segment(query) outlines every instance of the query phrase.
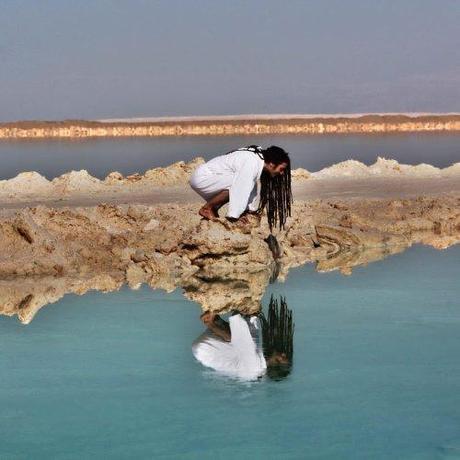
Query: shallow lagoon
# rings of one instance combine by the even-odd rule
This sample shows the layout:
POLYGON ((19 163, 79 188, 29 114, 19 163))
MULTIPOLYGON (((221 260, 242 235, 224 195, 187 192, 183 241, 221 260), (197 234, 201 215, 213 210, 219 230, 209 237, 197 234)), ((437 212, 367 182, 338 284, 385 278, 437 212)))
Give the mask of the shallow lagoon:
POLYGON ((0 458, 124 458, 128 457, 217 458, 457 458, 460 452, 460 286, 460 245, 443 252, 420 246, 357 270, 348 278, 337 272, 319 274, 309 265, 292 270, 286 282, 271 285, 264 298, 265 306, 271 293, 284 294, 294 313, 295 328, 293 373, 280 383, 266 379, 250 383, 229 380, 201 367, 193 358, 190 345, 202 331, 198 306, 184 299, 179 291, 170 294, 145 288, 105 294, 94 292, 81 297, 71 295, 41 310, 29 326, 23 326, 14 318, 0 317, 0 376, 1 431, 0 458))
POLYGON ((126 175, 183 160, 188 161, 198 156, 208 159, 231 150, 237 147, 255 143, 264 146, 279 145, 290 152, 294 167, 303 167, 310 171, 316 171, 341 161, 353 159, 369 164, 374 163, 378 156, 395 159, 402 163, 412 164, 427 163, 440 167, 445 167, 460 161, 460 133, 406 133, 401 134, 366 135, 270 136, 187 137, 171 138, 127 138, 76 140, 16 140, 0 142, 0 162, 2 166, 0 173, 0 179, 8 179, 23 171, 35 170, 50 179, 71 170, 87 169, 93 176, 102 178, 112 171, 118 171, 126 175))

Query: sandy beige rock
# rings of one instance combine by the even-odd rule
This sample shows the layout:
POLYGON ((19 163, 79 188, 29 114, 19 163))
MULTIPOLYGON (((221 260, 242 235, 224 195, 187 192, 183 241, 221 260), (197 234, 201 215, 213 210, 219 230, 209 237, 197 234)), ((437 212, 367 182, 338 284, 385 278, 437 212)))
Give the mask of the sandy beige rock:
POLYGON ((288 220, 285 230, 275 232, 281 248, 281 258, 276 262, 265 240, 269 233, 265 218, 260 224, 256 218, 247 225, 233 224, 223 219, 214 222, 204 221, 197 216, 197 204, 117 205, 101 203, 97 206, 66 208, 38 207, 0 211, 0 312, 10 315, 16 314, 25 322, 29 321, 40 307, 56 300, 67 292, 85 292, 89 289, 117 290, 124 281, 136 289, 142 283, 169 291, 182 287, 186 297, 201 304, 203 309, 222 312, 237 308, 243 311, 255 312, 270 278, 284 279, 289 268, 313 261, 320 271, 340 270, 347 275, 356 267, 401 251, 417 243, 427 244, 437 248, 445 248, 460 241, 460 195, 446 194, 442 196, 389 199, 323 199, 295 202, 292 217, 288 220))

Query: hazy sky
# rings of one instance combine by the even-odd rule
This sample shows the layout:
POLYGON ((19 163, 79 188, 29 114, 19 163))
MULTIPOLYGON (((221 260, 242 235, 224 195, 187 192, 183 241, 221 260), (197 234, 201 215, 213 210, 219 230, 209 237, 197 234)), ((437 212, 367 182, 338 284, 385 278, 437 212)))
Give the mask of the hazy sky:
POLYGON ((90 1, 50 0, 0 0, 0 121, 25 119, 97 118, 140 116, 255 113, 318 113, 388 111, 460 111, 460 0, 321 0, 315 1, 163 0, 90 1))

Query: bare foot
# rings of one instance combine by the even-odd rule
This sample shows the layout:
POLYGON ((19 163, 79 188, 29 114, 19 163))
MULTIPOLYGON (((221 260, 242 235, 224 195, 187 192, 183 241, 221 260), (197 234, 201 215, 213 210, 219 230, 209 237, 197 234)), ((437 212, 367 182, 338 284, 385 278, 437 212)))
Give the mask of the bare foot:
POLYGON ((210 311, 205 311, 200 317, 200 318, 205 325, 208 325, 213 323, 215 319, 216 315, 216 314, 210 311))
POLYGON ((218 217, 217 213, 211 208, 211 209, 205 206, 203 206, 199 211, 199 215, 208 220, 215 221, 218 217))

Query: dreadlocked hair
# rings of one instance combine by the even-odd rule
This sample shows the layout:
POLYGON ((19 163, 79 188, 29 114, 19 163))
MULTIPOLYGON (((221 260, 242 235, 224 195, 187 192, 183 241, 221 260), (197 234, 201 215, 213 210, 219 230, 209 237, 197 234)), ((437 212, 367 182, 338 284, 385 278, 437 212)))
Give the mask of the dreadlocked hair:
POLYGON ((262 312, 260 316, 262 327, 262 334, 264 354, 267 360, 275 353, 283 354, 287 357, 288 364, 281 364, 267 369, 268 376, 275 379, 282 378, 289 374, 291 369, 293 356, 293 347, 294 325, 292 315, 292 311, 288 307, 285 298, 281 296, 279 301, 272 295, 270 299, 267 316, 262 312))
POLYGON ((279 229, 284 228, 286 220, 291 214, 292 195, 291 186, 291 168, 290 159, 287 153, 282 148, 275 146, 259 151, 266 163, 272 163, 276 165, 283 163, 287 164, 284 174, 273 177, 267 172, 263 170, 260 180, 261 184, 259 212, 266 208, 267 210, 267 217, 270 230, 271 232, 274 226, 279 225, 279 229))

